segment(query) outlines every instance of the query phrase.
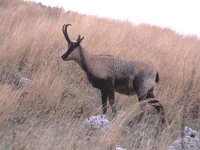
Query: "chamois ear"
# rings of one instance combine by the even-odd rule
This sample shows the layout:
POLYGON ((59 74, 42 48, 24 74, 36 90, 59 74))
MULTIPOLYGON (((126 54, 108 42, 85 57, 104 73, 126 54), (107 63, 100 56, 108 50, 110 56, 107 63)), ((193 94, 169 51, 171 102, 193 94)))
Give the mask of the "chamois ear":
POLYGON ((79 33, 77 40, 76 39, 77 43, 81 38, 81 35, 79 33))
POLYGON ((80 45, 82 41, 84 38, 84 37, 81 38, 80 34, 77 39, 77 44, 80 45))

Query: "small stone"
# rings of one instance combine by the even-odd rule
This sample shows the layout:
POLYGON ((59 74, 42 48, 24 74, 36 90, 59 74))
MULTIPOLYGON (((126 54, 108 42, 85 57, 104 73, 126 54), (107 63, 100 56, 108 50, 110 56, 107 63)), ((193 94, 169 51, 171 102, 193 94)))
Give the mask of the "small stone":
POLYGON ((116 147, 116 150, 127 150, 127 149, 120 147, 116 147))
POLYGON ((31 82, 31 80, 27 78, 22 77, 19 79, 18 86, 22 88, 23 87, 27 87, 31 82))

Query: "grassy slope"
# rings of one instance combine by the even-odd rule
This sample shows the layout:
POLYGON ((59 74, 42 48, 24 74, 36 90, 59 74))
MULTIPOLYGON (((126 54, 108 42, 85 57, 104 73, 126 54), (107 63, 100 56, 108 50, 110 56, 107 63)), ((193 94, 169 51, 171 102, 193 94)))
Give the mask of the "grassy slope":
POLYGON ((159 149, 164 149, 170 143, 173 138, 177 137, 180 133, 181 126, 186 125, 198 130, 200 121, 199 112, 200 94, 200 80, 199 76, 200 72, 200 41, 194 37, 179 35, 169 29, 162 29, 154 26, 146 25, 142 25, 136 26, 128 22, 123 22, 84 15, 55 8, 49 8, 32 3, 27 3, 16 0, 0 0, 0 63, 0 149, 106 149, 113 145, 118 145, 123 146, 129 149, 151 149, 153 144, 159 149), (97 114, 101 113, 101 102, 93 102, 92 99, 99 99, 99 92, 91 87, 88 83, 83 73, 78 66, 73 62, 66 63, 60 60, 60 54, 67 44, 60 29, 64 23, 70 23, 73 25, 69 31, 70 36, 75 40, 79 33, 85 37, 83 44, 90 52, 100 54, 110 54, 129 59, 137 59, 152 62, 159 70, 161 80, 156 89, 156 93, 159 100, 164 104, 167 117, 169 121, 169 128, 165 130, 154 140, 154 126, 158 118, 154 115, 149 115, 146 122, 139 124, 134 124, 132 130, 142 131, 148 134, 147 138, 136 135, 128 135, 122 134, 122 130, 126 125, 130 121, 139 113, 137 100, 136 96, 130 97, 117 94, 117 106, 120 115, 116 119, 112 121, 113 128, 107 130, 103 133, 89 129, 79 128, 83 119, 92 114, 97 114), (30 86, 24 89, 20 89, 16 87, 16 82, 21 76, 31 78, 32 82, 30 86), (85 142, 84 137, 87 132, 92 132, 93 134, 90 142, 85 142), (181 119, 184 113, 185 120, 181 119))

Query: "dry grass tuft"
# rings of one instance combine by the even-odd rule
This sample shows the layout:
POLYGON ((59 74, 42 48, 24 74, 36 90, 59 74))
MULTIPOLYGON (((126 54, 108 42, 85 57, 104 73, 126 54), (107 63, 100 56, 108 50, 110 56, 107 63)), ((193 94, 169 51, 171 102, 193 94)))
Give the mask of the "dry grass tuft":
MULTIPOLYGON (((109 149, 115 146, 120 146, 129 149, 165 149, 180 133, 184 126, 188 126, 198 131, 200 130, 200 80, 199 76, 200 72, 200 40, 192 36, 182 36, 169 29, 164 29, 144 24, 137 26, 129 22, 123 22, 79 14, 74 12, 65 12, 63 9, 46 7, 39 4, 24 2, 20 0, 0 0, 0 63, 0 149, 100 149, 109 149), (101 108, 100 93, 91 87, 85 78, 84 74, 76 63, 72 62, 64 62, 60 59, 60 55, 66 46, 65 40, 61 30, 62 25, 69 22, 73 25, 69 32, 71 38, 76 39, 79 33, 85 37, 83 44, 91 53, 102 54, 109 54, 128 59, 136 59, 153 63, 159 69, 161 82, 157 85, 156 93, 157 97, 164 106, 169 126, 162 131, 158 131, 159 121, 159 116, 155 114, 149 106, 145 111, 149 112, 141 124, 136 123, 137 117, 140 112, 136 96, 130 97, 116 94, 117 102, 118 116, 111 123, 111 127, 103 131, 99 131, 88 128, 81 128, 81 123, 87 116, 101 114, 101 108), (21 77, 25 77, 32 80, 31 84, 25 88, 20 88, 16 85, 21 77), (91 134, 91 140, 87 141, 84 136, 88 134, 91 134)), ((110 110, 107 116, 111 116, 110 110)))

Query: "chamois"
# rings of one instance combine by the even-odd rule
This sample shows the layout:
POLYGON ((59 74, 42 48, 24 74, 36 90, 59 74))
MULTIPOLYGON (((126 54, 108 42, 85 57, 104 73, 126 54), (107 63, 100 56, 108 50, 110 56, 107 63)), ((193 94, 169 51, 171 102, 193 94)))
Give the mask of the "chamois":
MULTIPOLYGON (((136 93, 139 101, 142 101, 149 98, 155 98, 154 89, 156 82, 159 82, 159 76, 158 72, 152 64, 142 62, 134 60, 126 60, 114 57, 114 56, 99 55, 95 55, 91 54, 85 49, 80 45, 84 38, 79 35, 76 41, 71 41, 68 35, 67 31, 67 27, 72 25, 70 24, 64 24, 62 28, 63 33, 68 44, 67 50, 61 57, 64 61, 68 61, 72 60, 76 61, 86 74, 89 82, 96 88, 101 91, 102 104, 103 114, 106 114, 107 110, 107 99, 108 99, 114 116, 117 112, 115 106, 115 98, 114 93, 115 91, 122 94, 128 95, 132 95, 136 93)), ((164 114, 164 109, 161 103, 156 100, 148 101, 159 113, 164 114), (157 105, 153 105, 156 103, 157 105)))

